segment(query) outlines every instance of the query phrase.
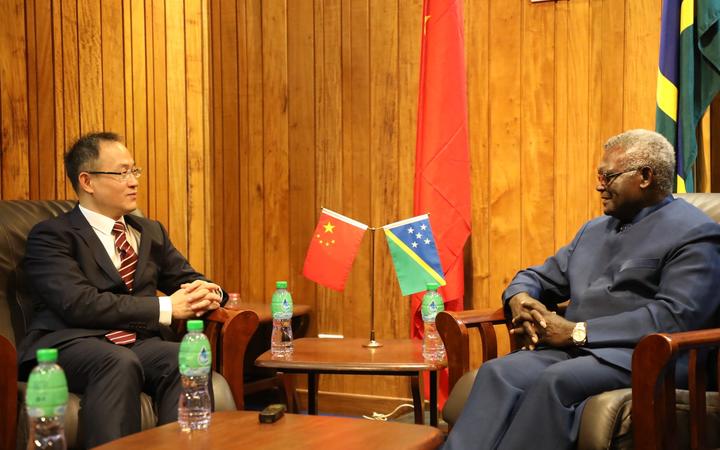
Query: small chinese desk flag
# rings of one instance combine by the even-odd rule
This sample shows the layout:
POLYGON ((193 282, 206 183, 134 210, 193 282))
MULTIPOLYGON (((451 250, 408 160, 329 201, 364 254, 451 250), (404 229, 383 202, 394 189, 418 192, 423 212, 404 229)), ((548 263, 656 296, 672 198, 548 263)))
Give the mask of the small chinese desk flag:
POLYGON ((426 214, 390 224, 383 227, 396 271, 401 290, 403 295, 408 295, 426 290, 426 282, 436 282, 442 286, 446 284, 435 241, 429 221, 429 216, 426 214))
POLYGON ((348 275, 359 249, 361 241, 368 226, 330 210, 323 208, 318 223, 312 237, 305 260, 303 271, 304 276, 322 285, 338 291, 343 291, 348 275))

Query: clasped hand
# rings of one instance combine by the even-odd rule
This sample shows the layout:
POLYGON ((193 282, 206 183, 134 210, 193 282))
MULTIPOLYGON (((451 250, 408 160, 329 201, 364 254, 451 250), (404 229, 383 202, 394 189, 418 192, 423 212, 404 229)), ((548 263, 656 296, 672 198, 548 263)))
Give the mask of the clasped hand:
POLYGON ((564 347, 572 345, 572 332, 576 323, 567 320, 546 308, 544 304, 525 293, 519 293, 510 299, 509 305, 512 316, 512 323, 514 327, 509 332, 519 340, 523 348, 534 350, 538 343, 553 347, 564 347))
POLYGON ((218 285, 202 280, 196 280, 191 283, 186 283, 182 284, 180 289, 173 293, 170 297, 172 304, 172 315, 174 319, 186 319, 194 317, 198 317, 209 311, 217 309, 220 305, 221 299, 221 290, 218 285))

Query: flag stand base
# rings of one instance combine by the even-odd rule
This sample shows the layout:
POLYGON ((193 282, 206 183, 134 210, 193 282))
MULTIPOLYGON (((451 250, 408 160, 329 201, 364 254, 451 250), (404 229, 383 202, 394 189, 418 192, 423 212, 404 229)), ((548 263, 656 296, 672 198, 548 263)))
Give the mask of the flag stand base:
POLYGON ((364 347, 367 348, 378 348, 383 346, 383 344, 375 340, 375 332, 373 329, 370 334, 370 341, 361 345, 364 347))
POLYGON ((371 245, 370 268, 370 298, 371 308, 370 327, 371 329, 369 342, 362 344, 363 347, 371 349, 382 347, 382 344, 375 340, 374 319, 374 296, 375 254, 374 248, 375 246, 375 234, 376 228, 369 227, 371 234, 371 245))

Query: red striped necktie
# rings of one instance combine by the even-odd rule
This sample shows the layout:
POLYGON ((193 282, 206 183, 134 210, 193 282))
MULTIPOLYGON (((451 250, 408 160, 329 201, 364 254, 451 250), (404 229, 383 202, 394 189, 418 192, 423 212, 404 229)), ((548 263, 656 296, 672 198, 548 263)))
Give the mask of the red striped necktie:
MULTIPOLYGON (((115 246, 120 256, 121 260, 120 266, 118 270, 121 277, 130 292, 133 292, 134 275, 136 270, 138 258, 132 247, 126 239, 126 228, 122 221, 116 221, 113 228, 112 233, 115 237, 115 246)), ((125 345, 135 342, 137 333, 118 330, 106 334, 105 337, 112 342, 119 345, 125 345)))

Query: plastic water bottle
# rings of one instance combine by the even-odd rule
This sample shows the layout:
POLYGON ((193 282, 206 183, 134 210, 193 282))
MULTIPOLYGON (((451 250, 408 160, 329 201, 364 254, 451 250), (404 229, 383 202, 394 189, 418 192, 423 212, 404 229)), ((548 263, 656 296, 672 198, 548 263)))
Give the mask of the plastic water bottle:
POLYGON ((276 281, 276 288, 271 301, 271 309, 273 320, 273 325, 271 337, 271 352, 273 356, 282 357, 291 355, 293 351, 293 337, 291 325, 291 320, 293 312, 293 304, 291 295, 287 289, 287 281, 276 281))
POLYGON ((437 313, 444 311, 444 302, 441 295, 437 291, 439 285, 436 283, 427 283, 426 287, 427 291, 423 297, 421 308, 421 312, 424 324, 423 351, 423 356, 426 360, 437 361, 443 360, 445 356, 445 349, 441 338, 436 327, 435 320, 437 313))
POLYGON ((38 349, 36 355, 39 364, 32 370, 28 381, 26 395, 26 406, 30 424, 28 449, 53 449, 66 450, 66 445, 64 426, 64 416, 68 399, 68 389, 65 374, 57 363, 58 353, 57 349, 51 348, 38 349))
POLYGON ((183 391, 180 395, 178 407, 178 421, 182 431, 187 432, 207 429, 209 425, 211 416, 211 400, 208 385, 208 380, 211 370, 212 353, 209 341, 203 332, 203 322, 199 320, 188 320, 187 325, 187 332, 180 345, 179 356, 179 368, 181 376, 183 391))

